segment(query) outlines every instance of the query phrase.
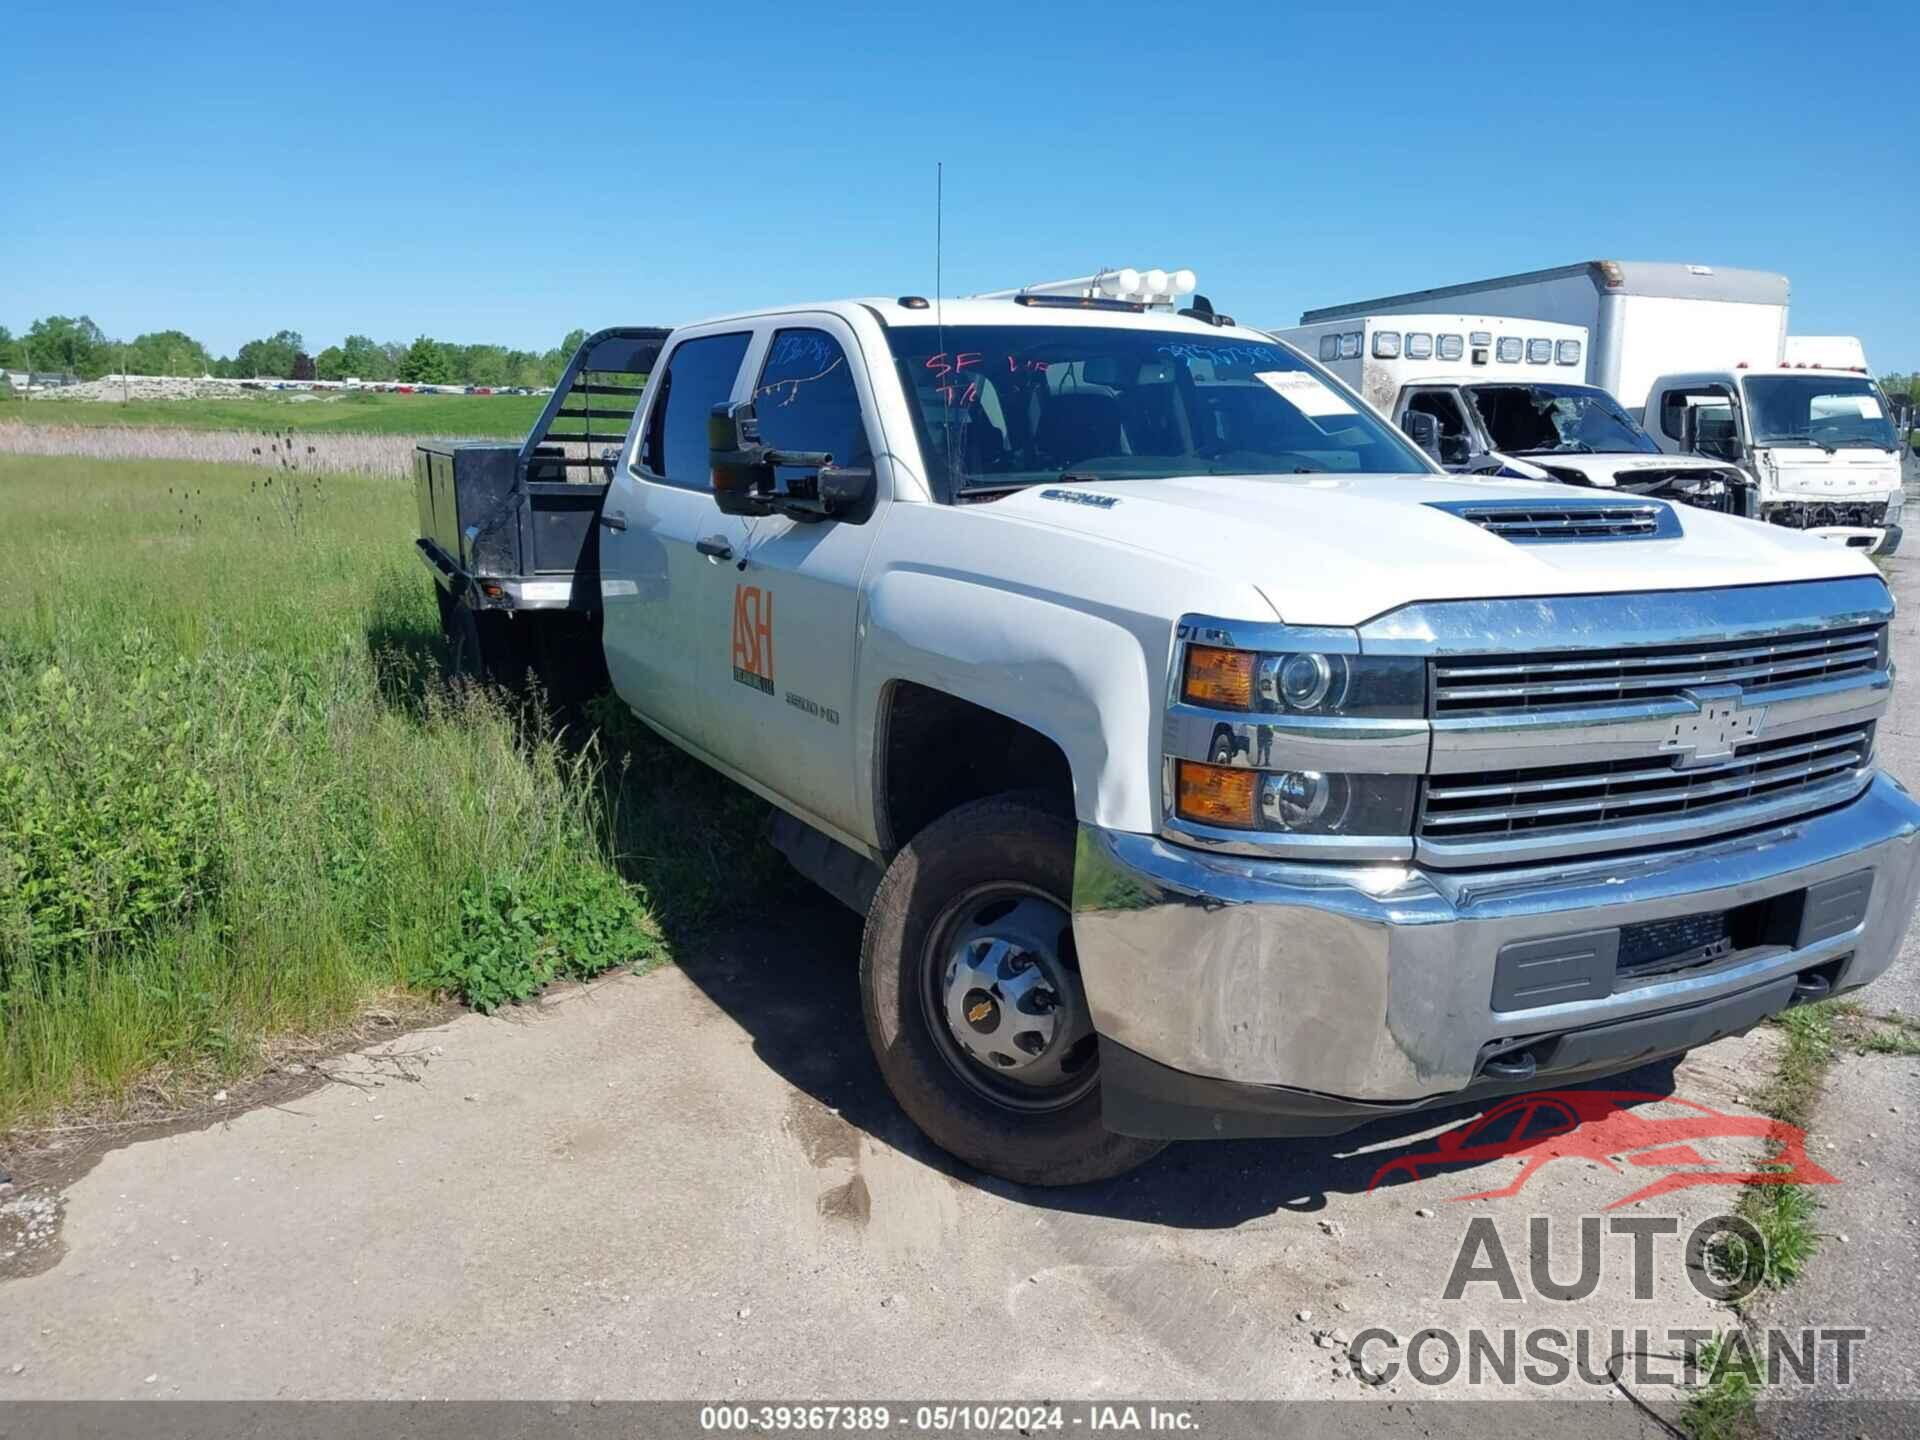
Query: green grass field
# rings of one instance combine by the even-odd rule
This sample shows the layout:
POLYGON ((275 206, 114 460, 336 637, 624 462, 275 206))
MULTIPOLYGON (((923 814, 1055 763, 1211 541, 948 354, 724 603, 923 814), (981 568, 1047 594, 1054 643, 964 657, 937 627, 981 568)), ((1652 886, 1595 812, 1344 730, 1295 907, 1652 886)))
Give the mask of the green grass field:
POLYGON ((281 477, 248 467, 0 456, 0 510, 17 574, 0 595, 0 1132, 61 1109, 110 1110, 134 1092, 178 1099, 257 1068, 275 1036, 326 1032, 386 996, 450 991, 487 1006, 529 994, 548 979, 666 957, 671 937, 716 906, 723 877, 771 873, 774 863, 756 828, 764 812, 742 792, 626 725, 560 734, 515 701, 451 691, 439 677, 440 641, 430 582, 411 554, 413 498, 405 483, 362 476, 281 477))
POLYGON ((0 400, 0 419, 39 424, 110 426, 157 426, 209 430, 336 432, 418 435, 519 437, 528 431, 547 401, 545 396, 466 396, 414 395, 365 392, 317 392, 295 399, 296 392, 243 393, 214 399, 102 402, 37 398, 0 400))

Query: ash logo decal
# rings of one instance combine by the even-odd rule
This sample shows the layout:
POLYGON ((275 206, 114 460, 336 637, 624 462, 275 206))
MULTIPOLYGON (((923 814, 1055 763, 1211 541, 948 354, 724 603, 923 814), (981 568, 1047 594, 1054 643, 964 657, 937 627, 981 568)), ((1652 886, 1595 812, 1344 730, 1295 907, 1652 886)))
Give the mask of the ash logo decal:
POLYGON ((773 667, 773 592, 753 585, 736 585, 732 630, 731 661, 734 680, 770 695, 774 692, 773 667))

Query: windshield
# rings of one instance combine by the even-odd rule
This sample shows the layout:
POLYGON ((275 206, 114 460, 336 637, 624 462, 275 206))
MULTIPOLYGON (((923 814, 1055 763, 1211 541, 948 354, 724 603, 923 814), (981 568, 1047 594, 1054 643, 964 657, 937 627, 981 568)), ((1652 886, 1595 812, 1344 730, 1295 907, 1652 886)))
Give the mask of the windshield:
POLYGON ((1309 364, 1279 344, 1120 327, 1027 325, 891 327, 887 333, 903 385, 911 399, 934 486, 951 497, 1010 490, 1050 481, 1147 479, 1209 474, 1430 473, 1407 441, 1328 382, 1309 364))
POLYGON ((1585 386, 1553 384, 1472 385, 1466 388, 1495 449, 1512 454, 1659 452, 1655 443, 1605 391, 1585 386))
POLYGON ((1897 449, 1897 439, 1877 388, 1867 377, 1806 376, 1750 376, 1743 380, 1755 444, 1812 444, 1830 448, 1856 448, 1897 449))

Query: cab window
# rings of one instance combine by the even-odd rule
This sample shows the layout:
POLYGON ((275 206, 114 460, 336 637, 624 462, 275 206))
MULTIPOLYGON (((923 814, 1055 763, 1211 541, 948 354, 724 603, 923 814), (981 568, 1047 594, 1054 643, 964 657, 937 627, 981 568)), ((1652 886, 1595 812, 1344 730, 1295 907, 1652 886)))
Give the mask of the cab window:
POLYGON ((660 393, 653 403, 639 457, 640 467, 651 477, 689 488, 707 490, 711 483, 707 421, 714 406, 728 402, 751 336, 746 332, 700 337, 684 341, 673 349, 660 382, 660 393))

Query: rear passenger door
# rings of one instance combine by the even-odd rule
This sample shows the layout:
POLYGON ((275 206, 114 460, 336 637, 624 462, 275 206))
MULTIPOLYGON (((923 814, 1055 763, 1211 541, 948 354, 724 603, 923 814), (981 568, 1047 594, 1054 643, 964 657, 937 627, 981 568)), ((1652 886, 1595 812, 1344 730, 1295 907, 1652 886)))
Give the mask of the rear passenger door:
POLYGON ((713 570, 732 571, 699 550, 700 542, 722 538, 722 519, 711 496, 707 423, 712 407, 736 399, 754 332, 749 322, 707 327, 675 337, 644 403, 645 411, 604 503, 601 551, 604 649, 615 690, 645 717, 700 750, 710 750, 712 678, 705 672, 713 646, 702 632, 716 582, 713 570))

